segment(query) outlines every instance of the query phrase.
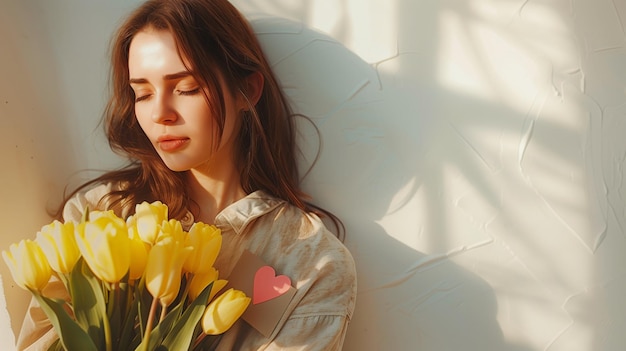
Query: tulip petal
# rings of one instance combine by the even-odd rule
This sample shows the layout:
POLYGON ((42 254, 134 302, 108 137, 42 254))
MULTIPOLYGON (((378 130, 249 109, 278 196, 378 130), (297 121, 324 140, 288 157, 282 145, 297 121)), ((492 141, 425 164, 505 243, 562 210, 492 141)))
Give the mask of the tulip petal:
POLYGON ((130 240, 125 222, 114 214, 112 211, 101 212, 93 211, 90 216, 91 221, 77 225, 76 236, 76 241, 82 255, 92 271, 100 279, 109 283, 117 283, 127 274, 130 266, 130 240))
POLYGON ((245 311, 249 304, 251 299, 242 292, 231 288, 225 292, 208 305, 202 319, 202 328, 205 333, 211 335, 217 335, 226 332, 241 316, 245 311))
POLYGON ((55 272, 67 274, 71 271, 81 255, 77 245, 74 233, 74 222, 61 223, 55 220, 50 224, 43 226, 37 234, 36 242, 38 243, 44 252, 49 262, 51 267, 55 272))
POLYGON ((47 284, 51 277, 52 271, 43 251, 37 243, 31 240, 21 240, 18 244, 13 244, 9 247, 9 251, 3 251, 3 257, 8 267, 15 282, 23 289, 39 291, 43 289, 47 284))
POLYGON ((222 243, 222 239, 221 230, 213 225, 208 225, 201 222, 198 222, 193 224, 186 238, 186 244, 194 248, 193 252, 185 262, 184 271, 195 274, 203 274, 209 271, 213 265, 220 251, 222 243))
POLYGON ((184 239, 184 233, 179 222, 174 220, 163 223, 162 230, 156 242, 150 251, 145 273, 146 281, 146 288, 154 298, 158 298, 163 306, 168 306, 175 299, 178 294, 181 283, 182 267, 187 257, 191 252, 192 248, 185 246, 184 239))

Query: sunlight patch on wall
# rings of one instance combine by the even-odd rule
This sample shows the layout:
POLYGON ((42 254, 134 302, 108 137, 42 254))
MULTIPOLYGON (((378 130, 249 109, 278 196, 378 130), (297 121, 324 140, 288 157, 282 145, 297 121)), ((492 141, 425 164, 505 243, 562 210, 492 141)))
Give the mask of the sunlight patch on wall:
POLYGON ((488 68, 483 65, 474 48, 475 44, 468 35, 476 28, 472 25, 468 26, 464 19, 454 12, 448 11, 443 11, 439 16, 439 34, 440 32, 439 44, 437 74, 440 84, 447 88, 460 93, 485 100, 494 100, 496 96, 496 92, 485 75, 485 70, 488 68))
POLYGON ((397 40, 399 27, 390 24, 396 23, 397 5, 395 1, 355 0, 324 0, 311 2, 312 8, 310 22, 313 26, 337 38, 341 38, 341 42, 367 62, 372 63, 384 60, 397 54, 397 40))

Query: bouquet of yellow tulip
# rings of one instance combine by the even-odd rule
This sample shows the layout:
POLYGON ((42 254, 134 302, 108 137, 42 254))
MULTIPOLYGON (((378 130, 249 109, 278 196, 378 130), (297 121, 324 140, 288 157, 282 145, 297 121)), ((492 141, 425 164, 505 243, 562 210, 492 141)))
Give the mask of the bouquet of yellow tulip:
POLYGON ((22 240, 2 253, 16 283, 31 292, 49 318, 59 337, 49 350, 89 351, 94 350, 205 350, 243 314, 251 299, 242 292, 232 288, 214 298, 227 282, 218 278, 218 273, 213 265, 221 247, 221 232, 215 226, 197 222, 186 233, 178 220, 168 219, 168 207, 158 202, 137 204, 135 214, 125 221, 110 211, 86 211, 81 223, 55 221, 43 227, 34 240, 22 240), (58 279, 64 284, 69 296, 67 300, 52 299, 43 295, 42 290, 51 280, 58 279))

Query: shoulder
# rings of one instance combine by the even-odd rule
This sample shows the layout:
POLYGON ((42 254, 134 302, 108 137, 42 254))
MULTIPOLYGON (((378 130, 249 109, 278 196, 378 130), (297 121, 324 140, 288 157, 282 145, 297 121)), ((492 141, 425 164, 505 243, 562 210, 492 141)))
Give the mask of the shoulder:
POLYGON ((103 210, 106 205, 101 201, 105 196, 113 191, 121 189, 119 183, 102 183, 81 191, 68 200, 64 207, 63 214, 64 221, 79 221, 87 208, 91 210, 103 210))

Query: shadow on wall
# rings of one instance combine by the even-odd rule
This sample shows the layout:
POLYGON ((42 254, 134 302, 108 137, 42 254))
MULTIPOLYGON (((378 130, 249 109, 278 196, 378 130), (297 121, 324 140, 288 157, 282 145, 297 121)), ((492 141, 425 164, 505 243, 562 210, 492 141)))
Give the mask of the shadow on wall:
MULTIPOLYGON (((416 113, 411 106, 429 103, 424 95, 416 102, 399 91, 384 89, 376 70, 335 40, 290 21, 260 16, 252 19, 252 24, 283 87, 298 112, 310 117, 322 134, 321 155, 305 180, 305 188, 321 203, 342 218, 347 228, 347 243, 357 262, 359 291, 356 309, 345 344, 345 350, 529 350, 524 347, 506 344, 496 318, 497 304, 493 289, 482 279, 452 262, 446 254, 426 255, 396 239, 377 222, 390 212, 390 208, 404 206, 403 202, 422 189, 419 177, 422 159, 428 155, 429 135, 436 135, 430 116, 416 113), (404 160, 392 150, 414 150, 412 160, 404 160), (406 135, 398 135, 398 131, 406 131, 406 135)), ((300 167, 307 170, 315 158, 318 146, 314 129, 304 121, 300 126, 300 144, 306 160, 300 167)))

